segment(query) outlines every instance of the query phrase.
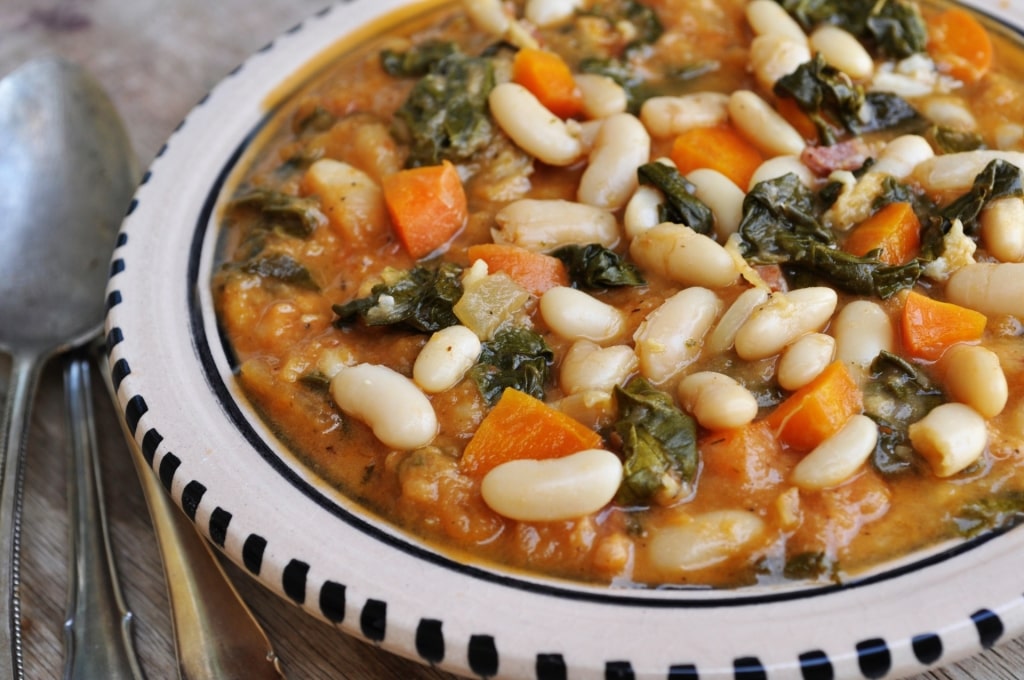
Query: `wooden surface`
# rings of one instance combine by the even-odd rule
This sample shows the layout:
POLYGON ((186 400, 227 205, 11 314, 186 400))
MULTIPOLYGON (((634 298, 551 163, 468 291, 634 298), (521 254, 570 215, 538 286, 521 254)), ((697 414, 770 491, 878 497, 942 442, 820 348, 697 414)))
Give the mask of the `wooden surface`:
MULTIPOLYGON (((0 76, 32 56, 53 52, 85 64, 105 86, 125 118, 142 166, 146 165, 178 122, 209 88, 251 52, 323 6, 323 0, 1 0, 0 5, 0 76)), ((60 363, 54 361, 45 373, 33 411, 29 442, 23 549, 24 635, 28 678, 58 678, 62 667, 64 603, 67 584, 66 430, 60 363)), ((145 671, 150 679, 174 678, 176 668, 161 565, 143 497, 110 403, 97 384, 95 391, 102 465, 116 558, 128 604, 136 616, 136 642, 145 671)), ((336 631, 275 596, 228 563, 230 575, 267 630, 289 678, 327 678, 428 680, 452 677, 392 655, 336 631)), ((1014 680, 1024 676, 1024 641, 1021 637, 950 667, 923 674, 918 679, 1014 680)), ((0 396, 5 390, 10 363, 0 357, 0 396)))

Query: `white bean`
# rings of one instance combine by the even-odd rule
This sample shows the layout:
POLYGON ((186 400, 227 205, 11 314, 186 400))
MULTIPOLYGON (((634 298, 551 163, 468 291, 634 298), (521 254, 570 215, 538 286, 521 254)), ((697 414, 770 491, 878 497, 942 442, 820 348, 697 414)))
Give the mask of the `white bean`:
POLYGON ((729 117, 743 135, 769 156, 790 155, 798 155, 804 150, 806 143, 802 136, 769 104, 757 94, 749 90, 737 90, 732 93, 728 102, 729 117))
POLYGON ((541 315, 545 322, 557 335, 570 340, 587 339, 599 343, 611 341, 621 334, 625 326, 625 318, 623 312, 613 306, 603 302, 583 291, 565 286, 556 286, 545 291, 541 297, 539 307, 541 315))
POLYGON ((985 249, 994 257, 1002 262, 1024 262, 1024 200, 1018 197, 1009 197, 995 200, 988 204, 982 211, 980 216, 981 236, 985 249))
POLYGON ((785 348, 778 363, 776 375, 779 384, 784 390, 795 391, 809 383, 821 373, 835 358, 836 342, 833 337, 822 333, 809 333, 796 340, 785 348))
POLYGON ((625 90, 614 80, 606 76, 598 74, 581 73, 574 75, 574 80, 581 93, 581 97, 583 112, 586 117, 592 119, 601 119, 627 110, 628 102, 625 90))
POLYGON ((654 187, 647 185, 642 185, 637 187, 626 206, 623 216, 623 227, 628 239, 632 239, 661 223, 661 217, 660 208, 663 204, 665 199, 661 191, 654 187))
POLYGON ((977 122, 966 103, 961 98, 949 96, 937 97, 933 96, 925 100, 920 106, 921 113, 933 123, 940 126, 962 131, 977 131, 977 122))
POLYGON ((809 287, 786 292, 773 293, 767 302, 757 308, 740 328, 735 339, 735 348, 740 357, 747 360, 755 360, 778 354, 784 347, 803 335, 820 330, 828 323, 838 303, 838 297, 833 289, 825 287, 809 287))
POLYGON ((722 302, 711 290, 699 287, 690 287, 682 290, 666 300, 641 323, 634 335, 635 346, 641 374, 653 382, 659 383, 669 379, 695 360, 700 354, 702 341, 721 309, 722 302))
POLYGON ((1024 152, 995 150, 976 150, 933 156, 917 165, 912 175, 927 191, 967 190, 972 187, 975 177, 993 160, 1001 159, 1019 168, 1024 168, 1024 152))
POLYGON ((709 335, 705 345, 709 354, 718 354, 733 348, 736 334, 742 325, 754 310, 768 299, 769 293, 765 288, 756 287, 746 290, 737 297, 720 319, 713 332, 709 335))
POLYGON ((521 199, 508 204, 495 215, 497 226, 491 233, 495 242, 512 244, 534 251, 549 251, 564 245, 599 243, 607 247, 614 247, 620 239, 618 224, 612 212, 597 207, 558 199, 521 199))
POLYGON ((685 178, 695 186, 694 196, 709 207, 714 216, 714 230, 718 241, 724 243, 728 237, 737 231, 742 218, 742 209, 745 192, 730 179, 719 171, 708 168, 698 168, 688 173, 685 178))
POLYGON ((850 368, 866 369, 882 350, 892 352, 895 345, 895 331, 890 317, 880 305, 868 300, 855 300, 844 306, 837 316, 831 329, 836 341, 836 357, 846 363, 850 368))
POLYGON ((368 174, 350 164, 332 159, 323 158, 316 161, 308 168, 302 180, 303 190, 319 197, 321 209, 334 230, 347 240, 354 242, 363 242, 386 222, 386 209, 381 188, 368 174))
POLYGON ((944 353, 941 361, 945 374, 944 383, 952 399, 968 405, 985 418, 993 418, 1003 411, 1008 400, 1009 391, 1006 377, 997 354, 986 348, 978 345, 958 344, 951 347, 944 353))
POLYGON ((669 573, 678 573, 706 568, 726 560, 762 540, 766 530, 765 522, 754 513, 740 510, 717 510, 698 515, 683 525, 663 527, 651 536, 647 548, 649 558, 655 567, 669 573))
POLYGON ((570 348, 563 359, 560 368, 559 379, 562 390, 568 394, 574 394, 589 391, 611 392, 615 386, 624 383, 627 377, 637 369, 638 361, 635 353, 629 345, 618 345, 602 347, 593 341, 582 339, 576 341, 570 348))
POLYGON ((689 227, 670 223, 663 223, 636 236, 630 245, 630 255, 643 268, 649 269, 685 285, 705 286, 713 288, 729 286, 737 281, 739 274, 736 263, 726 249, 707 236, 698 233, 689 227))
POLYGON ((498 514, 515 520, 543 522, 568 520, 585 516, 600 510, 615 496, 622 479, 622 465, 616 454, 600 449, 588 449, 564 457, 541 460, 522 459, 503 463, 490 470, 482 479, 480 489, 484 502, 498 514))
POLYGON ((969 406, 951 401, 936 407, 923 418, 909 427, 909 436, 914 449, 927 460, 936 475, 943 478, 952 476, 968 467, 980 458, 987 444, 987 430, 984 418, 969 406))
POLYGON ((820 54, 826 63, 848 75, 855 80, 864 80, 870 78, 874 71, 874 62, 870 54, 864 47, 857 38, 847 31, 837 26, 826 23, 814 30, 809 39, 812 50, 820 54))
POLYGON ((878 427, 872 419, 862 414, 856 414, 849 419, 843 427, 816 447, 797 464, 791 474, 790 481, 798 487, 808 490, 820 490, 835 487, 850 479, 864 464, 875 449, 878 438, 878 427))
POLYGON ((1024 263, 974 263, 962 267, 952 274, 947 284, 946 293, 951 302, 980 312, 987 315, 1010 315, 1024 319, 1024 263))
POLYGON ((489 109, 499 126, 520 148, 545 163, 555 166, 565 166, 573 163, 581 157, 583 149, 580 140, 565 122, 549 110, 526 88, 516 83, 507 82, 495 85, 488 98, 489 109))
POLYGON ((616 210, 624 206, 638 185, 637 168, 648 162, 650 155, 651 139, 642 123, 634 116, 628 113, 619 113, 604 119, 590 154, 588 165, 579 182, 577 198, 582 203, 612 210, 616 210))
POLYGON ((610 425, 617 418, 618 410, 612 393, 601 390, 585 390, 566 395, 552 404, 554 408, 594 430, 600 430, 610 425))
POLYGON ((412 380, 386 366, 363 363, 341 369, 331 380, 330 391, 335 402, 343 412, 367 424, 379 440, 387 446, 401 450, 409 450, 423 447, 430 443, 438 432, 438 421, 430 401, 412 380))
POLYGON ((544 27, 559 23, 571 17, 582 4, 581 0, 527 0, 524 10, 524 15, 527 20, 539 27, 544 27))
POLYGON ((509 28, 511 21, 509 17, 504 11, 501 0, 463 0, 463 5, 473 24, 481 30, 495 37, 504 37, 509 28))
POLYGON ((813 187, 815 180, 815 175, 800 159, 798 155, 782 155, 768 159, 759 165, 752 175, 748 187, 748 192, 761 182, 778 178, 790 173, 795 174, 803 185, 809 188, 813 187))
POLYGON ((780 34, 768 34, 755 37, 751 42, 749 52, 750 66, 758 82, 765 90, 770 91, 779 79, 794 72, 799 66, 809 61, 812 55, 805 38, 798 42, 780 34))
POLYGON ((807 37, 799 23, 789 15, 781 5, 773 0, 751 0, 744 9, 747 20, 756 35, 780 35, 797 42, 807 42, 807 37))
POLYGON ((725 123, 728 119, 728 95, 715 92, 699 92, 678 96, 658 96, 647 99, 641 106, 640 118, 651 135, 656 138, 666 138, 675 136, 692 128, 709 126, 725 123))
POLYGON ((935 155, 930 143, 921 135, 901 135, 887 143, 879 153, 877 162, 870 168, 870 172, 877 172, 887 174, 899 179, 903 179, 910 175, 916 166, 935 155))
POLYGON ((715 431, 739 428, 751 423, 758 414, 758 402, 749 390, 731 377, 721 373, 706 371, 689 374, 680 382, 677 389, 680 402, 684 409, 692 413, 702 427, 715 431))
POLYGON ((427 393, 436 393, 444 391, 452 387, 462 379, 467 371, 474 365, 481 352, 481 342, 478 336, 466 326, 454 325, 435 332, 420 351, 413 365, 413 381, 427 393))

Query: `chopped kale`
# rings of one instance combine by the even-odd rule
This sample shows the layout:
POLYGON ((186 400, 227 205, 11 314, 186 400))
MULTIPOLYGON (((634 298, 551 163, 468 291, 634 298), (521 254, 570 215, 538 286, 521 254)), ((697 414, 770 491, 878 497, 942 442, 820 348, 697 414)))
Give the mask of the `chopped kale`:
POLYGON ((615 391, 620 415, 612 427, 622 442, 623 453, 625 457, 623 481, 618 494, 619 502, 626 504, 646 504, 662 492, 671 481, 691 483, 696 473, 698 464, 695 421, 676 406, 671 396, 654 388, 646 379, 637 377, 623 387, 616 387, 615 391))
POLYGON ((290 255, 283 253, 274 253, 255 258, 247 261, 241 265, 242 271, 253 274, 265 279, 270 279, 296 287, 315 291, 319 290, 319 286, 313 278, 309 270, 290 255))
POLYGON ((953 518, 957 530, 963 537, 971 537, 988 530, 995 530, 1006 529, 1020 524, 1024 517, 1024 491, 1011 490, 1002 492, 997 495, 985 497, 965 505, 960 510, 953 518))
POLYGON ((459 52, 459 47, 452 41, 430 41, 404 52, 399 52, 388 49, 382 50, 380 57, 382 67, 387 74, 396 77, 421 77, 427 74, 445 59, 451 57, 459 52))
POLYGON ((944 154, 956 153, 981 149, 985 147, 984 141, 980 134, 974 132, 955 130, 940 126, 934 126, 927 131, 927 138, 944 154))
POLYGON ((312 390, 318 392, 328 392, 330 385, 330 378, 325 374, 318 370, 314 370, 300 376, 298 382, 312 390))
POLYGON ((306 238, 318 227, 328 222, 326 216, 320 211, 318 201, 314 198, 299 197, 268 189, 253 189, 237 197, 231 202, 230 209, 253 209, 259 213, 259 224, 253 229, 260 230, 278 231, 294 236, 306 238))
POLYGON ((823 552, 805 552, 791 556, 787 559, 783 568, 783 573, 786 578, 797 580, 816 580, 827 575, 834 579, 836 567, 835 563, 823 552))
POLYGON ((898 58, 904 58, 924 51, 927 44, 927 27, 915 4, 906 0, 779 0, 780 4, 808 31, 822 23, 830 23, 845 29, 873 48, 877 55, 898 58))
POLYGON ((438 267, 418 266, 409 271, 389 269, 384 272, 384 282, 374 285, 369 296, 333 306, 333 310, 338 317, 334 323, 340 328, 360 318, 369 326, 401 325, 423 332, 433 332, 460 323, 452 310, 462 295, 461 267, 451 263, 443 263, 438 267))
POLYGON ((713 229, 713 214, 708 206, 698 199, 694 194, 696 187, 690 182, 674 167, 658 162, 651 162, 638 167, 637 172, 640 184, 652 186, 660 190, 666 202, 661 206, 659 217, 662 221, 685 225, 704 235, 710 234, 713 229))
POLYGON ((625 23, 633 27, 631 33, 636 37, 624 47, 624 52, 628 53, 645 45, 653 44, 663 33, 663 26, 655 11, 651 8, 634 0, 611 0, 607 2, 598 3, 584 14, 605 19, 610 26, 616 27, 625 23))
POLYGON ((478 362, 470 371, 470 376, 489 405, 494 405, 506 388, 513 388, 543 400, 550 367, 554 359, 554 354, 540 334, 522 327, 510 327, 500 331, 490 340, 484 342, 478 362))
POLYGON ((587 245, 566 245, 550 253, 565 264, 570 279, 574 287, 590 289, 601 289, 613 287, 645 285, 645 281, 637 266, 625 261, 616 253, 599 244, 589 244, 587 245))
POLYGON ((627 100, 627 108, 632 113, 638 113, 643 102, 651 96, 651 90, 646 78, 629 62, 614 58, 588 57, 581 60, 579 67, 580 72, 603 75, 613 80, 624 90, 627 100))

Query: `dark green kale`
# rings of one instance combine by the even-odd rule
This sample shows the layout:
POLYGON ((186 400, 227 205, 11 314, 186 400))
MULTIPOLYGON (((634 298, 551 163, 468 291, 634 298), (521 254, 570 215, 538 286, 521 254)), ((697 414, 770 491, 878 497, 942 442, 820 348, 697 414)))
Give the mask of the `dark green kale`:
POLYGON ((927 27, 915 3, 904 0, 779 0, 780 4, 808 31, 823 23, 829 23, 845 29, 873 49, 877 56, 904 58, 924 51, 927 44, 927 27))
POLYGON ((712 233, 714 217, 710 208, 695 196, 696 187, 690 182, 674 167, 658 162, 650 162, 639 167, 637 171, 640 184, 652 186, 660 190, 665 200, 659 211, 659 219, 664 222, 670 222, 688 226, 697 232, 706 235, 712 233))
POLYGON ((637 267, 631 263, 625 261, 616 253, 599 244, 590 244, 586 245, 566 245, 550 253, 565 264, 570 280, 575 288, 600 289, 613 287, 645 285, 645 281, 637 267))
POLYGON ((940 126, 934 126, 925 133, 927 137, 942 154, 948 154, 982 149, 986 146, 981 135, 974 132, 955 130, 940 126))
POLYGON ((425 71, 414 86, 406 100, 396 112, 393 127, 396 138, 410 146, 407 166, 437 165, 443 160, 458 162, 467 160, 488 145, 494 133, 494 126, 488 114, 487 99, 496 82, 491 58, 466 56, 456 48, 430 43, 408 53, 398 54, 386 52, 381 55, 386 68, 401 74, 425 71))
POLYGON ((299 197, 267 189, 253 189, 233 199, 228 210, 253 210, 257 212, 259 220, 253 230, 275 231, 302 238, 308 237, 318 227, 327 223, 327 218, 320 210, 318 201, 314 198, 299 197))
POLYGON ((271 279, 295 287, 315 291, 319 290, 319 286, 313 278, 309 270, 290 255, 283 253, 273 253, 251 259, 241 264, 240 269, 247 273, 254 274, 265 279, 271 279))
POLYGON ((400 325, 422 332, 433 332, 460 323, 452 310, 462 295, 461 267, 452 263, 442 263, 439 267, 418 266, 411 270, 386 270, 383 275, 384 281, 374 286, 369 296, 333 306, 333 310, 338 317, 334 323, 339 327, 351 324, 359 317, 369 326, 400 325))
POLYGON ((805 552, 788 557, 783 568, 783 574, 787 579, 800 580, 816 580, 827 575, 833 580, 837 580, 836 563, 823 552, 805 552))
POLYGON ((695 421, 676 406, 671 396, 654 388, 646 379, 637 377, 623 387, 616 387, 615 393, 620 413, 612 428, 621 440, 624 457, 624 478, 618 494, 618 502, 626 504, 647 504, 673 481, 687 484, 693 481, 698 465, 695 421))
POLYGON ((555 356, 541 335, 529 329, 513 326, 500 331, 490 340, 484 342, 478 362, 470 371, 470 376, 489 405, 493 406, 499 399, 506 388, 513 388, 543 400, 550 368, 555 356))
POLYGON ((864 387, 864 412, 878 424, 880 435, 872 460, 874 467, 884 474, 889 475, 916 470, 921 461, 911 447, 908 431, 911 424, 918 421, 933 409, 945 401, 942 391, 917 367, 900 357, 887 351, 882 351, 871 364, 871 378, 864 387))
POLYGON ((459 53, 459 47, 452 41, 428 41, 404 52, 399 52, 388 49, 382 50, 380 57, 382 67, 387 74, 396 77, 421 77, 431 72, 442 61, 459 53))
POLYGON ((606 76, 614 81, 624 90, 627 100, 627 109, 632 113, 638 113, 643 102, 653 94, 646 78, 630 63, 621 59, 597 57, 590 56, 581 60, 579 66, 580 72, 606 76))
POLYGON ((1003 491, 997 495, 984 497, 976 501, 964 505, 953 518, 957 530, 963 537, 971 537, 979 534, 987 530, 998 530, 1007 529, 1020 524, 1024 517, 1024 491, 1016 490, 1003 491))
POLYGON ((616 27, 628 23, 632 28, 631 34, 636 37, 623 48, 626 54, 643 46, 653 44, 663 33, 663 26, 655 11, 651 8, 634 0, 612 0, 605 2, 597 3, 583 14, 601 18, 607 21, 610 26, 616 27))

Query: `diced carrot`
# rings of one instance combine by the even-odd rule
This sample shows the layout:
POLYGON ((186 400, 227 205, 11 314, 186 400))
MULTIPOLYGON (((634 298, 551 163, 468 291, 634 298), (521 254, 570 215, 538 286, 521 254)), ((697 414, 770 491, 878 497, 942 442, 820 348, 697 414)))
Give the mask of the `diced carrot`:
POLYGON ((992 42, 984 26, 967 10, 960 8, 951 8, 933 17, 928 21, 929 34, 928 51, 936 63, 939 69, 964 82, 974 82, 984 76, 991 67, 993 52, 992 42))
POLYGON ((951 303, 934 299, 912 290, 906 297, 900 319, 902 341, 905 350, 913 356, 927 360, 937 360, 949 346, 962 342, 972 342, 982 338, 987 322, 986 316, 980 312, 951 303))
POLYGON ((512 67, 512 80, 534 94, 546 108, 561 118, 568 118, 578 115, 582 110, 582 97, 569 66, 559 54, 545 50, 532 48, 522 48, 514 55, 512 67))
POLYGON ((817 128, 813 121, 800 107, 796 100, 791 97, 778 97, 775 102, 775 106, 778 113, 807 141, 817 141, 819 137, 817 128))
POLYGON ((499 400, 483 420, 464 451, 460 464, 462 471, 468 474, 482 476, 499 464, 520 459, 547 459, 561 457, 600 446, 601 436, 581 423, 525 393, 508 387, 499 400))
POLYGON ((792 394, 771 413, 767 419, 779 439, 790 447, 801 452, 810 451, 841 428, 851 416, 862 411, 863 399, 861 390, 842 361, 838 360, 828 365, 815 379, 792 394))
POLYGON ((761 165, 763 159, 759 151, 737 131, 729 125, 712 126, 691 128, 675 138, 669 155, 682 175, 699 168, 709 168, 719 171, 745 191, 755 170, 761 165))
POLYGON ((701 439, 699 443, 702 465, 700 485, 701 492, 717 498, 737 497, 748 503, 765 504, 778 493, 787 476, 786 472, 791 465, 769 423, 763 419, 736 429, 715 432, 701 439))
POLYGON ((894 202, 883 207, 859 225, 851 232, 844 245, 845 250, 857 256, 863 256, 872 251, 879 250, 878 259, 888 264, 897 265, 906 263, 916 255, 920 245, 920 237, 921 225, 910 203, 902 202, 894 202))
POLYGON ((441 165, 420 167, 402 170, 383 178, 382 185, 386 204, 397 236, 410 254, 418 259, 433 252, 448 242, 465 224, 468 216, 467 201, 464 189, 455 166, 445 160, 441 165))
POLYGON ((507 274, 518 284, 538 297, 549 289, 556 286, 568 286, 570 282, 567 269, 561 260, 552 256, 527 250, 521 247, 510 245, 489 243, 470 246, 466 251, 471 263, 476 260, 482 260, 487 263, 490 272, 502 271, 507 274))

